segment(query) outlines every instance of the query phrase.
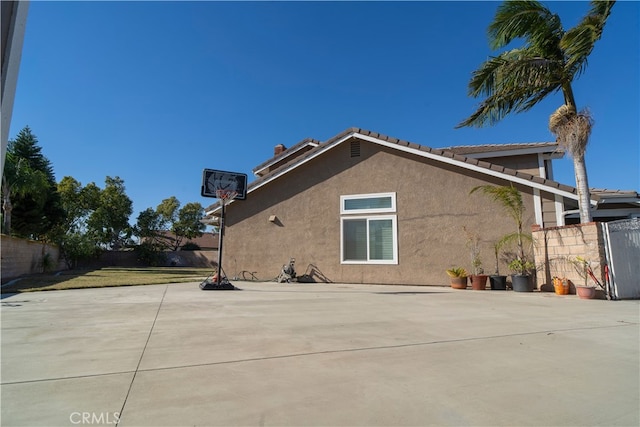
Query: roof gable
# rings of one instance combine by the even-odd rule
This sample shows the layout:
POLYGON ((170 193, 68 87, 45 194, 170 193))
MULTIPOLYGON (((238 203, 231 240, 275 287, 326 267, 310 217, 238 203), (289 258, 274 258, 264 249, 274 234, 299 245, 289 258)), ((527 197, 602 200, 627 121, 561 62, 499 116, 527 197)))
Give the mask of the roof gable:
POLYGON ((531 187, 542 189, 554 193, 560 193, 566 197, 577 199, 576 188, 564 185, 557 182, 480 160, 457 154, 455 152, 443 149, 435 149, 362 129, 358 128, 350 128, 321 144, 293 161, 286 164, 280 168, 249 184, 249 192, 284 174, 293 169, 301 166, 309 160, 318 156, 351 138, 355 138, 417 155, 479 172, 484 174, 498 177, 531 187))
POLYGON ((259 176, 264 174, 271 167, 279 163, 285 162, 289 158, 291 159, 300 155, 302 151, 308 148, 314 148, 321 144, 320 141, 310 138, 306 138, 293 146, 283 151, 277 155, 257 166, 252 171, 254 174, 259 176))
MULTIPOLYGON (((293 158, 272 171, 261 176, 248 185, 248 194, 295 169, 302 167, 309 161, 325 153, 344 142, 349 141, 355 138, 408 153, 490 176, 500 178, 515 183, 578 201, 577 190, 573 187, 569 186, 547 179, 474 158, 457 154, 453 151, 445 149, 436 149, 363 129, 352 127, 322 143, 314 140, 305 140, 288 150, 293 149, 307 141, 313 141, 315 145, 312 149, 293 158)), ((282 160, 286 157, 279 156, 271 160, 273 165, 275 159, 282 160)), ((217 203, 207 208, 215 210, 218 204, 217 203)), ((515 143, 508 146, 515 147, 515 143)), ((266 168, 264 163, 261 167, 266 168)), ((548 150, 546 145, 544 150, 548 150)))

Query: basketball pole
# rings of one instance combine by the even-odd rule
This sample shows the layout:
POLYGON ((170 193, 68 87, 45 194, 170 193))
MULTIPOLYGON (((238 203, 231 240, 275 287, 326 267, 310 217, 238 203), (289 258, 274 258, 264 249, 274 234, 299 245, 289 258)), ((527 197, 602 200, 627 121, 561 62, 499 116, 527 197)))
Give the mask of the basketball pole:
POLYGON ((222 258, 223 240, 225 220, 225 200, 221 198, 221 211, 219 229, 219 233, 218 256, 218 270, 217 274, 216 285, 219 287, 221 283, 222 265, 222 258))

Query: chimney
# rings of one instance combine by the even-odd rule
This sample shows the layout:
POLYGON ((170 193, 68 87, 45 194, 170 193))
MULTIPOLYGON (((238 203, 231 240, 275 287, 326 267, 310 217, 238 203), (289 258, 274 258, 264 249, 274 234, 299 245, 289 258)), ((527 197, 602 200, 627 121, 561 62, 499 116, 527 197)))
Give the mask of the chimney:
POLYGON ((284 150, 285 152, 286 148, 283 144, 279 144, 274 147, 274 157, 280 155, 284 150))

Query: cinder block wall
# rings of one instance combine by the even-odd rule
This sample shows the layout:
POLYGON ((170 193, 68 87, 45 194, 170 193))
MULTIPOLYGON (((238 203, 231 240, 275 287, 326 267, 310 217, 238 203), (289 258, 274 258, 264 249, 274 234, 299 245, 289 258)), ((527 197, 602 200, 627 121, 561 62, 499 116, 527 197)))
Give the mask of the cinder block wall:
POLYGON ((3 282, 21 275, 39 273, 43 271, 43 261, 45 254, 49 254, 52 264, 52 270, 66 269, 66 265, 59 259, 59 250, 57 246, 40 242, 17 238, 5 235, 0 235, 1 253, 1 277, 3 282))
MULTIPOLYGON (((584 285, 584 280, 576 270, 573 264, 567 260, 578 256, 588 260, 596 278, 604 285, 604 266, 606 262, 603 234, 599 223, 591 222, 592 223, 540 229, 534 229, 532 233, 534 241, 534 252, 535 262, 538 269, 537 278, 537 287, 544 291, 553 291, 552 276, 565 277, 575 285, 584 285)), ((588 278, 588 285, 594 285, 593 279, 588 278)), ((575 287, 571 286, 571 293, 575 293, 575 287)))

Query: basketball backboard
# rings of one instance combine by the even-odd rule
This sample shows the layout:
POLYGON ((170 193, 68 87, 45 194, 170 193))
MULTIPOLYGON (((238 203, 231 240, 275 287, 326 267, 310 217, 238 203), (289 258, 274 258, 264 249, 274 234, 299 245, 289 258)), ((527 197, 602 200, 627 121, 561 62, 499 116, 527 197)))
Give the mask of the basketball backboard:
POLYGON ((237 192, 237 195, 233 198, 236 200, 246 200, 247 184, 247 174, 209 169, 203 169, 203 178, 201 190, 201 195, 204 197, 210 197, 217 198, 216 191, 220 190, 237 192))

